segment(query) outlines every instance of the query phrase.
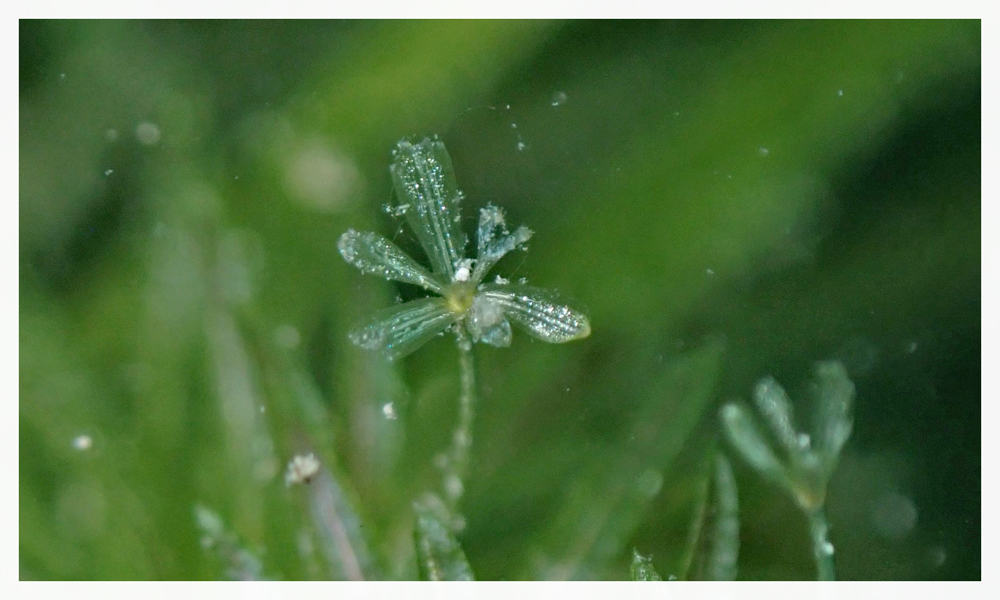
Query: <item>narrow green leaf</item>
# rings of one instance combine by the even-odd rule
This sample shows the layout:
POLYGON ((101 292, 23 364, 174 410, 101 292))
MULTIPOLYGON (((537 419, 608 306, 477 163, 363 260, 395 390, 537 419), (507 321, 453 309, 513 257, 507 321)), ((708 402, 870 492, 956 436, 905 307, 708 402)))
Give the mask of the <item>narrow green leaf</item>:
POLYGON ((590 335, 591 329, 588 319, 584 314, 564 304, 559 295, 555 291, 519 284, 487 284, 482 287, 483 295, 503 307, 504 314, 512 321, 519 325, 532 335, 546 342, 561 343, 584 338, 590 335))
POLYGON ((310 511, 314 526, 318 534, 331 569, 331 577, 337 580, 348 580, 357 581, 369 579, 376 575, 376 567, 363 532, 361 520, 345 495, 343 490, 329 470, 324 468, 312 482, 308 484, 310 511))
POLYGON ((707 579, 717 581, 731 581, 736 579, 739 547, 739 532, 738 499, 735 479, 729 462, 721 452, 716 457, 713 485, 714 489, 710 553, 707 566, 707 579))
POLYGON ((220 516, 209 508, 199 504, 194 507, 195 521, 201 535, 201 545, 204 550, 211 552, 219 558, 224 565, 226 577, 231 580, 248 581, 256 581, 265 579, 260 559, 245 546, 236 534, 228 529, 220 516))
POLYGON ((345 260, 366 274, 375 274, 386 279, 414 284, 439 294, 442 290, 441 284, 424 268, 394 244, 379 234, 371 232, 360 232, 350 229, 339 238, 338 250, 345 260))
MULTIPOLYGON (((538 548, 537 557, 529 567, 526 577, 551 580, 593 579, 612 575, 605 570, 611 561, 622 553, 645 517, 651 503, 661 489, 670 486, 662 480, 712 400, 723 347, 721 343, 708 343, 664 364, 658 361, 647 362, 633 352, 627 353, 636 364, 650 364, 650 369, 634 366, 621 375, 627 381, 642 381, 643 397, 630 417, 630 424, 621 430, 620 451, 603 450, 582 463, 565 492, 563 503, 531 543, 538 548)), ((610 383, 617 389, 621 382, 610 383)))
POLYGON ((449 282, 454 278, 455 266, 464 256, 466 237, 461 227, 460 205, 463 194, 458 188, 451 159, 443 143, 436 139, 425 138, 421 143, 413 144, 405 140, 398 142, 390 170, 401 210, 427 254, 435 274, 445 278, 449 282))
POLYGON ((817 362, 814 370, 815 379, 811 386, 816 405, 815 429, 817 436, 816 451, 820 453, 826 472, 831 473, 836 465, 841 449, 852 433, 852 407, 855 390, 855 386, 849 378, 845 367, 838 361, 817 362))
POLYGON ((419 573, 422 580, 433 581, 471 581, 475 579, 461 546, 452 533, 430 507, 417 501, 414 505, 416 520, 414 533, 419 573))
POLYGON ((795 455, 802 449, 800 439, 795 430, 792 413, 792 405, 785 391, 774 378, 769 376, 760 380, 754 388, 754 402, 777 440, 786 448, 790 455, 795 455))
POLYGON ((455 316, 442 297, 430 297, 392 306, 375 313, 369 323, 349 333, 350 340, 361 348, 380 352, 391 360, 399 358, 415 350, 446 329, 455 321, 455 316))
POLYGON ((656 572, 652 562, 651 557, 645 557, 639 554, 638 550, 633 547, 633 552, 631 566, 631 577, 633 581, 662 581, 662 577, 656 572))
POLYGON ((730 442, 746 461, 763 476, 772 481, 788 487, 788 478, 785 466, 780 462, 758 430, 751 417, 747 408, 740 402, 731 402, 722 407, 720 414, 724 427, 725 433, 730 442))

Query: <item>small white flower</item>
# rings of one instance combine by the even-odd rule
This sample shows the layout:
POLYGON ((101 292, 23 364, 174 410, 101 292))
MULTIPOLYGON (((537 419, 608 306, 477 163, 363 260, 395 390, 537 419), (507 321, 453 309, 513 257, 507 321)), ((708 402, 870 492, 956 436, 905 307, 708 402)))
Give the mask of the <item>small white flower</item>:
POLYGON ((443 143, 436 139, 425 139, 416 145, 404 140, 398 143, 390 169, 397 197, 408 208, 403 212, 427 255, 431 266, 430 272, 384 237, 372 232, 363 233, 350 229, 338 240, 338 249, 345 260, 365 273, 419 286, 438 295, 396 305, 377 313, 371 322, 348 335, 359 346, 384 353, 390 360, 405 356, 450 327, 463 328, 455 331, 462 337, 466 332, 473 341, 504 348, 511 343, 511 321, 542 341, 560 343, 588 337, 591 325, 585 315, 563 304, 555 292, 526 285, 523 279, 516 285, 497 275, 496 283, 482 283, 487 274, 504 255, 525 245, 533 233, 523 226, 509 232, 502 209, 490 204, 481 210, 477 234, 477 255, 474 260, 464 255, 467 239, 460 227, 460 202, 464 194, 458 189, 450 158, 443 143))
POLYGON ((285 475, 285 479, 286 487, 296 484, 309 483, 314 476, 320 471, 320 464, 312 452, 307 455, 296 455, 289 463, 285 475))

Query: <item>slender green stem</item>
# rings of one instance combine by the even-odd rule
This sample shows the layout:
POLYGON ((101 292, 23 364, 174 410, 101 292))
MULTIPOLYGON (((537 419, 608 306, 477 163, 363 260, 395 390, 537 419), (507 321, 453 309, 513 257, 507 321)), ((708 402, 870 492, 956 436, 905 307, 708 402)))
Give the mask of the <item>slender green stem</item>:
POLYGON ((445 474, 444 489, 447 503, 453 514, 457 516, 458 504, 464 492, 464 481, 468 467, 470 449, 472 441, 472 427, 474 415, 475 393, 475 380, 472 347, 471 343, 465 335, 460 333, 458 341, 460 374, 459 412, 448 458, 449 469, 445 474))
POLYGON ((820 506, 814 510, 808 512, 810 535, 813 545, 813 552, 817 567, 817 579, 823 581, 835 581, 834 548, 828 537, 829 525, 826 519, 824 508, 820 506))

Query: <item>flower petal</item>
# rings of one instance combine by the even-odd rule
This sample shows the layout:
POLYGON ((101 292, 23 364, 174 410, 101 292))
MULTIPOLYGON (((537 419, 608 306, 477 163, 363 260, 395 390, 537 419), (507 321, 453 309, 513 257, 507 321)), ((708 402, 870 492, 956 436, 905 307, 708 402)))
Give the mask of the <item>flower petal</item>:
POLYGON ((479 288, 483 296, 503 306, 505 316, 524 328, 532 335, 544 341, 555 343, 561 343, 588 337, 591 331, 589 321, 585 315, 561 303, 560 297, 552 291, 520 284, 485 284, 479 288))
POLYGON ((508 231, 503 210, 495 205, 489 204, 481 209, 477 235, 478 252, 473 281, 480 281, 495 264, 506 254, 527 242, 534 233, 525 226, 518 227, 512 235, 508 231))
POLYGON ((360 232, 350 229, 338 240, 338 249, 345 260, 366 274, 376 274, 388 279, 417 285, 434 292, 441 293, 443 287, 428 271, 386 238, 373 232, 360 232))
POLYGON ((405 212, 408 221, 428 256, 434 272, 444 276, 450 281, 454 278, 456 264, 463 256, 466 238, 461 228, 460 203, 463 194, 458 188, 451 160, 443 143, 436 139, 426 138, 417 145, 404 140, 398 142, 394 155, 394 162, 390 167, 396 193, 401 205, 409 205, 405 212))
POLYGON ((458 317, 448 309, 445 299, 438 297, 431 297, 396 305, 378 312, 370 323, 349 333, 351 341, 362 348, 380 352, 392 360, 399 358, 415 350, 450 326, 458 317))

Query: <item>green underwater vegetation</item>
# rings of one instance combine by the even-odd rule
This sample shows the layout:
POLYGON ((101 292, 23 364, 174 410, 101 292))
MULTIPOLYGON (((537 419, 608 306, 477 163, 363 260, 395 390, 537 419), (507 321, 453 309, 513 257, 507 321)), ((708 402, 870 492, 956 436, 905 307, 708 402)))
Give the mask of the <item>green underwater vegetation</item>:
POLYGON ((21 21, 19 25, 18 417, 19 573, 22 580, 190 579, 297 580, 594 580, 979 579, 981 575, 981 30, 979 21, 21 21))

